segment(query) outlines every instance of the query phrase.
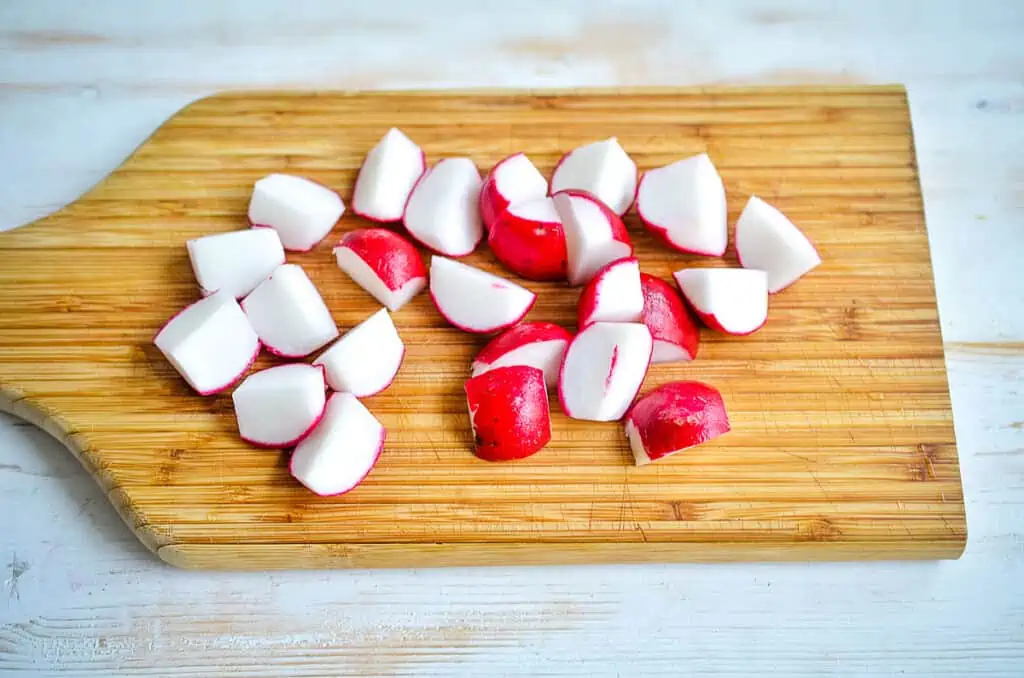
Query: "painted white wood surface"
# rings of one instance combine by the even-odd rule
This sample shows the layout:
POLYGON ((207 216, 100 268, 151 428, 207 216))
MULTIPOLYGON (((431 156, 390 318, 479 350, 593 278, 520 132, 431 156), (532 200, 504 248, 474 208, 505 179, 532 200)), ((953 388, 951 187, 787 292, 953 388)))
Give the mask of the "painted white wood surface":
POLYGON ((0 2, 0 229, 18 226, 62 206, 101 178, 171 113, 194 98, 226 88, 518 87, 725 83, 902 82, 909 86, 968 508, 969 545, 961 561, 929 563, 599 567, 248 574, 185 572, 162 565, 139 546, 71 456, 38 430, 0 417, 0 674, 25 676, 380 675, 752 676, 889 675, 1024 675, 1024 302, 1024 4, 1011 2, 760 2, 730 3, 551 1, 326 2, 131 2, 0 2))

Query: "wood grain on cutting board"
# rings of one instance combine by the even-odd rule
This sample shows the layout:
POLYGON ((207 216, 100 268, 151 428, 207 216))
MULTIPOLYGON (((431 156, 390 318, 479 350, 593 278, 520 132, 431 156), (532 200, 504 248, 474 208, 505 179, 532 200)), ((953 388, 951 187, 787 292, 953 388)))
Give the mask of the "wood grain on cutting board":
MULTIPOLYGON (((192 104, 163 126, 118 170, 76 203, 30 226, 0 236, 0 380, 5 408, 46 427, 82 459, 141 540, 168 562, 189 567, 250 568, 675 561, 956 557, 966 543, 964 508, 909 115, 904 90, 897 87, 803 88, 597 92, 245 93, 218 96, 192 104), (634 468, 620 425, 572 421, 553 408, 553 440, 545 451, 520 463, 492 464, 474 458, 462 388, 471 358, 486 340, 448 328, 423 294, 394 316, 409 351, 393 387, 365 402, 388 428, 388 446, 367 482, 343 497, 317 498, 289 478, 284 453, 252 449, 237 438, 229 395, 196 397, 150 343, 158 326, 197 295, 183 242, 191 237, 243 227, 251 183, 272 170, 299 173, 329 185, 348 199, 364 152, 392 125, 402 127, 430 156, 471 155, 483 172, 509 153, 524 151, 546 172, 565 150, 614 134, 644 170, 706 149, 726 181, 731 224, 752 192, 784 209, 817 245, 825 264, 773 299, 767 326, 750 338, 728 338, 705 331, 697 362, 652 367, 644 389, 684 377, 707 381, 722 390, 734 429, 723 438, 649 467, 634 468)), ((314 252, 288 257, 308 270, 344 331, 377 309, 376 303, 337 269, 330 249, 341 232, 368 224, 348 214, 314 252)), ((664 277, 685 266, 736 265, 731 251, 724 260, 682 255, 655 244, 631 214, 627 219, 644 271, 664 277)), ((528 317, 573 326, 578 290, 555 284, 526 283, 540 298, 528 317)), ((466 261, 501 271, 485 246, 466 261)))

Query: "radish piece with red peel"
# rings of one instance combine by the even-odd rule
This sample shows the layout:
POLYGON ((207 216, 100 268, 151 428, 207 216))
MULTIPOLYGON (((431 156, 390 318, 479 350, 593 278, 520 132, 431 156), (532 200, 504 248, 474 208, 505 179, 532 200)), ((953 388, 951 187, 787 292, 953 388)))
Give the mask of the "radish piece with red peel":
POLYGON ((397 311, 427 286, 427 270, 417 249, 405 238, 387 229, 381 228, 350 230, 334 249, 338 267, 391 311, 397 311))
POLYGON ((481 179, 477 168, 469 158, 449 158, 438 162, 424 174, 414 188, 405 207, 403 221, 407 230, 414 239, 436 252, 447 256, 458 257, 470 254, 479 244, 483 236, 479 205, 481 179))
POLYGON ((327 401, 323 417, 314 430, 295 447, 290 460, 290 472, 293 477, 317 495, 330 496, 343 494, 353 489, 365 479, 376 463, 384 446, 386 435, 384 427, 355 396, 349 393, 333 393, 327 401))
POLYGON ((248 319, 233 296, 225 291, 208 296, 186 307, 167 322, 154 337, 154 344, 192 388, 200 395, 209 395, 225 390, 241 379, 260 353, 260 341, 248 319))
POLYGON ((555 168, 551 182, 552 194, 567 189, 579 189, 593 194, 619 216, 625 214, 634 200, 637 187, 637 166, 616 139, 612 138, 584 145, 564 155, 555 168))
POLYGON ((626 415, 625 430, 637 465, 641 466, 663 458, 682 450, 699 445, 727 433, 731 429, 722 397, 718 390, 704 383, 693 381, 666 383, 639 399, 626 415))
POLYGON ((314 361, 313 365, 322 365, 325 369, 327 384, 335 391, 347 392, 359 397, 366 397, 381 392, 391 384, 404 358, 405 348, 386 309, 381 309, 360 324, 348 331, 314 361))
POLYGON ((523 365, 541 369, 544 374, 546 386, 550 388, 557 386, 558 374, 566 348, 573 337, 568 331, 557 325, 546 322, 520 322, 493 339, 478 353, 472 364, 471 375, 475 377, 497 368, 510 366, 523 365))
POLYGON ((759 270, 731 268, 701 268, 677 271, 674 276, 684 298, 702 321, 710 328, 731 335, 749 335, 761 328, 767 320, 768 296, 765 273, 759 270))
POLYGON ((484 228, 490 230, 493 224, 506 210, 509 206, 545 197, 548 193, 548 182, 524 153, 518 153, 507 157, 492 168, 482 184, 479 207, 484 228))
POLYGON ((620 217, 594 196, 580 190, 565 190, 552 196, 553 203, 562 221, 565 236, 568 267, 567 276, 570 285, 580 285, 589 282, 596 272, 611 262, 632 256, 633 250, 628 233, 620 217))
POLYGON ((300 442, 316 427, 324 412, 326 402, 324 374, 322 367, 296 363, 273 367, 254 373, 245 379, 232 395, 239 432, 242 439, 256 446, 270 448, 280 448, 292 446, 300 442))
POLYGON ((290 358, 301 358, 324 346, 338 336, 339 331, 326 305, 317 289, 301 267, 295 264, 286 264, 279 267, 240 303, 256 332, 269 352, 278 356, 290 358))
POLYGON ((768 292, 774 294, 784 289, 820 264, 822 260, 811 242, 782 212, 755 196, 751 196, 736 224, 735 235, 735 246, 741 267, 766 271, 768 292))
POLYGON ((477 268, 443 257, 434 255, 431 260, 430 281, 430 293, 436 307, 449 323, 462 330, 474 333, 489 333, 499 331, 517 323, 531 309, 537 297, 534 293, 514 283, 477 268))
POLYGON ((624 322, 640 322, 644 307, 644 298, 641 284, 639 263, 636 258, 631 257, 610 263, 596 273, 581 294, 578 304, 578 326, 581 330, 591 323, 601 321, 624 322))
POLYGON ((508 461, 525 458, 541 450, 551 440, 551 429, 548 398, 543 373, 540 369, 522 365, 497 368, 471 378, 464 384, 471 424, 474 435, 476 456, 487 461, 508 461))
POLYGON ((704 153, 646 172, 640 182, 637 195, 637 212, 647 229, 671 247, 686 253, 714 256, 721 256, 727 249, 727 211, 725 189, 721 178, 708 155, 704 153))
POLYGON ((653 340, 646 325, 634 323, 596 322, 579 332, 567 348, 559 377, 559 397, 563 411, 571 418, 595 421, 612 421, 621 419, 637 394, 645 377, 652 356, 653 340))
POLYGON ((530 280, 541 281, 565 280, 567 276, 566 240, 561 220, 550 197, 543 197, 512 205, 491 224, 488 242, 496 257, 510 271, 530 280))
POLYGON ((644 301, 644 305, 641 320, 650 330, 654 341, 652 363, 661 363, 687 361, 696 359, 699 343, 699 330, 696 320, 675 289, 667 282, 645 273, 641 273, 640 278, 644 301))
POLYGON ((329 188, 311 180, 298 176, 282 174, 270 174, 255 183, 248 210, 249 222, 255 226, 265 226, 277 230, 284 248, 291 251, 308 251, 325 237, 344 213, 345 207, 341 197, 329 188))
POLYGON ((391 128, 369 152, 365 158, 356 181, 351 207, 354 214, 377 222, 388 223, 401 221, 406 204, 414 186, 426 170, 426 158, 422 149, 397 128, 391 128))
POLYGON ((204 296, 221 290, 237 298, 242 298, 248 294, 277 267, 285 263, 285 252, 277 231, 270 228, 254 228, 206 236, 186 241, 186 246, 194 274, 204 296))

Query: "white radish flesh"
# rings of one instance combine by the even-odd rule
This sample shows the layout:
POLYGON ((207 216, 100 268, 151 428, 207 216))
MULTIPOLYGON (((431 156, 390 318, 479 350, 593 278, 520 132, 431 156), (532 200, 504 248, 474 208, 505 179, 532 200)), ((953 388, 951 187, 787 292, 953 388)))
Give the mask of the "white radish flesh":
POLYGON ((534 293, 514 283, 477 268, 443 257, 434 255, 431 260, 430 281, 430 292, 435 305, 448 322, 464 331, 476 333, 487 333, 499 331, 516 323, 529 311, 537 298, 534 293))
POLYGON ((615 137, 578 147, 564 156, 554 170, 551 183, 552 194, 567 189, 580 189, 593 194, 619 216, 625 214, 634 200, 637 184, 637 166, 615 137))
POLYGON ((611 421, 621 419, 626 412, 640 388, 649 366, 654 343, 646 325, 635 323, 597 322, 581 331, 568 346, 559 377, 559 398, 564 412, 571 418, 595 421, 611 421))
POLYGON ((480 195, 480 211, 484 227, 489 230, 493 224, 510 206, 545 197, 548 192, 548 182, 524 153, 518 153, 504 159, 495 166, 484 180, 480 195))
POLYGON ((605 205, 592 196, 576 191, 563 191, 551 197, 562 222, 566 246, 568 279, 571 286, 585 284, 604 266, 613 261, 631 256, 633 249, 622 220, 605 205))
POLYGON ((648 229, 671 247, 684 252, 704 255, 721 256, 727 248, 727 211, 725 191, 721 178, 707 154, 701 154, 646 172, 641 179, 637 196, 637 212, 648 229))
POLYGON ((602 321, 623 322, 640 322, 644 307, 644 298, 641 284, 639 263, 636 258, 631 257, 610 263, 598 272, 583 290, 578 305, 578 327, 581 329, 594 322, 602 321))
POLYGON ((186 246, 194 274, 203 294, 208 295, 221 290, 237 299, 247 295, 276 268, 285 263, 285 253, 278 232, 271 228, 252 228, 243 230, 211 235, 187 241, 186 246))
POLYGON ((359 397, 371 396, 383 390, 391 384, 404 358, 405 348, 386 309, 381 309, 341 337, 314 361, 314 365, 322 365, 325 369, 327 382, 333 390, 347 392, 359 397))
POLYGON ((677 271, 674 276, 683 296, 704 323, 713 329, 730 335, 748 335, 758 330, 767 321, 768 295, 764 271, 732 268, 701 268, 677 271))
POLYGON ((768 292, 774 294, 786 288, 821 263, 821 258, 811 242, 782 212, 757 197, 752 195, 737 221, 735 233, 735 243, 740 265, 746 268, 766 271, 768 292))
POLYGON ((313 430, 323 414, 326 401, 323 368, 298 363, 272 367, 250 375, 234 392, 232 396, 240 437, 258 447, 278 448, 295 445, 313 430))
POLYGON ((338 336, 338 329, 318 290, 301 267, 295 264, 286 264, 279 267, 248 296, 242 302, 242 307, 260 338, 271 353, 284 357, 301 358, 324 346, 338 336))
POLYGON ((521 365, 533 367, 543 370, 546 386, 551 389, 557 385, 558 374, 566 348, 572 337, 570 333, 560 326, 545 322, 520 322, 492 340, 477 355, 471 367, 474 377, 496 368, 521 365))
POLYGON ((469 255, 482 240, 483 232, 478 202, 482 183, 478 170, 469 158, 451 158, 440 161, 424 174, 413 190, 406 206, 403 220, 406 228, 414 239, 438 253, 455 257, 469 255))
POLYGON ((270 174, 255 183, 249 206, 248 215, 251 224, 273 228, 277 231, 285 248, 292 251, 308 251, 325 237, 344 213, 345 207, 339 195, 323 185, 302 177, 283 174, 270 174))
POLYGON ((426 169, 425 155, 422 149, 397 128, 391 128, 366 156, 357 178, 352 201, 352 210, 355 214, 374 221, 385 223, 401 221, 411 191, 426 169))

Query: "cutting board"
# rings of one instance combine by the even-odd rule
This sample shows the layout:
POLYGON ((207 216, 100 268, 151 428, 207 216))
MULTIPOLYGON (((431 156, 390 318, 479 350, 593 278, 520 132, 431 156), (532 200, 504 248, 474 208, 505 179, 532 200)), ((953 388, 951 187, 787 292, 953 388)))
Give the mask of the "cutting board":
MULTIPOLYGON (((902 87, 793 88, 530 92, 244 93, 220 95, 193 103, 169 120, 116 171, 74 204, 29 226, 0 235, 0 406, 45 428, 80 459, 142 542, 168 563, 193 568, 297 568, 692 561, 952 558, 961 554, 966 537, 963 499, 908 105, 902 87), (680 378, 708 381, 722 391, 734 430, 720 439, 644 468, 634 467, 620 424, 571 421, 553 406, 553 442, 528 461, 499 464, 476 460, 462 390, 471 358, 486 340, 448 328, 425 293, 394 315, 408 354, 394 385, 365 403, 388 428, 387 448, 366 483, 341 498, 317 498, 288 477, 286 453, 253 449, 237 438, 230 395, 195 396, 150 343, 159 325, 198 296, 183 243, 189 238, 243 227, 252 182, 269 172, 292 172, 323 182, 348 199, 363 156, 389 126, 399 126, 424 147, 430 159, 468 154, 484 172, 508 154, 523 150, 547 173, 562 153, 585 142, 615 135, 643 170, 706 150, 721 170, 727 190, 730 225, 752 192, 779 206, 813 239, 824 259, 822 267, 771 300, 769 323, 752 337, 731 338, 704 331, 696 362, 652 367, 643 390, 680 378)), ((341 233, 368 223, 347 213, 315 251, 288 257, 306 268, 344 331, 374 312, 378 305, 335 267, 331 249, 341 233)), ((666 278, 683 267, 736 265, 734 252, 720 260, 679 254, 654 243, 632 213, 626 219, 644 271, 666 278)), ((561 284, 526 283, 540 298, 528 318, 573 326, 578 291, 561 284)), ((499 272, 491 252, 484 246, 466 261, 499 272)))

